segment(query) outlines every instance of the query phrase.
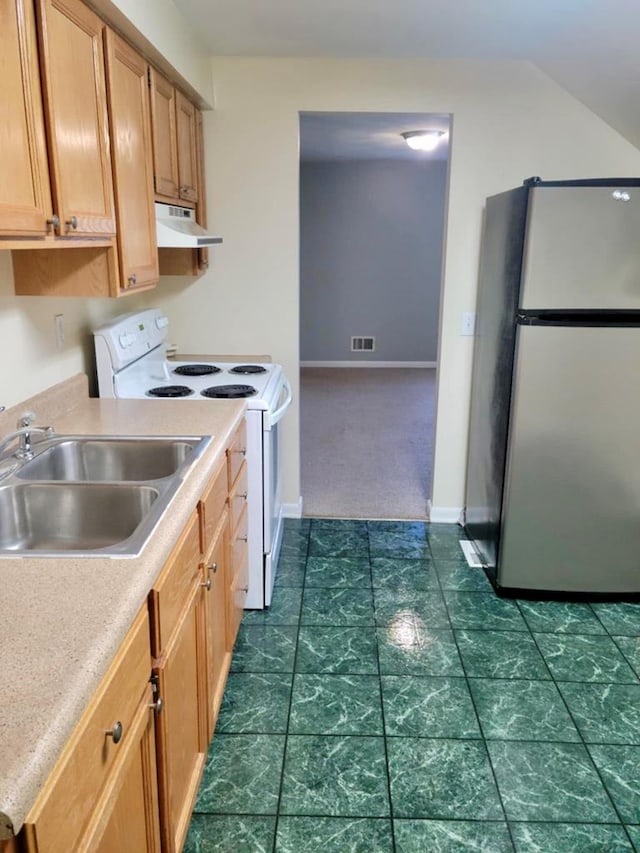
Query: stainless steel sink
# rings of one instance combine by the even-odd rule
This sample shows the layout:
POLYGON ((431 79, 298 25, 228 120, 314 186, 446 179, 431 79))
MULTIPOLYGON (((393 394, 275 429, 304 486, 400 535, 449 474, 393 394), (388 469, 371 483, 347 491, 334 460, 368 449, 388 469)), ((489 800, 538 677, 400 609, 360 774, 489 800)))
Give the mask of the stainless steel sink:
POLYGON ((212 440, 211 436, 197 437, 173 436, 169 437, 59 436, 33 445, 34 458, 24 461, 5 455, 0 461, 4 466, 0 480, 0 557, 26 557, 96 556, 133 557, 140 553, 184 478, 212 440))
POLYGON ((156 438, 147 439, 89 438, 66 438, 48 442, 49 446, 29 461, 24 463, 17 473, 17 478, 27 480, 100 481, 148 481, 172 476, 193 452, 198 440, 156 438))
POLYGON ((149 513, 160 493, 158 489, 140 484, 28 483, 0 487, 0 542, 3 550, 19 553, 46 552, 73 553, 113 547, 130 538, 149 513))

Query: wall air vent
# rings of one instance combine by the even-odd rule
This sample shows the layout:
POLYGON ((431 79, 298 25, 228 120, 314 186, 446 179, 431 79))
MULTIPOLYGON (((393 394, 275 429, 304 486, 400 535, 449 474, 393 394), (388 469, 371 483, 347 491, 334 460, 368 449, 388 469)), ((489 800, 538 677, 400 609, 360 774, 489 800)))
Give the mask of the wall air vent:
POLYGON ((375 337, 371 336, 351 336, 351 346, 350 348, 351 352, 375 352, 375 337))

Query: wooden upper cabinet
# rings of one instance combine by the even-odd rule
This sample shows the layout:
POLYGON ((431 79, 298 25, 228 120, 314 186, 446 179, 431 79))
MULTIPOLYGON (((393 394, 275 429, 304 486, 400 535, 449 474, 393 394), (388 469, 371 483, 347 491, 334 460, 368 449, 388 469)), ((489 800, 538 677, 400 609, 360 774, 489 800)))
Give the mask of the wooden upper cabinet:
POLYGON ((196 126, 196 107, 178 91, 176 91, 176 117, 179 185, 179 195, 181 200, 197 203, 198 197, 197 185, 198 181, 198 170, 196 146, 197 131, 196 126))
POLYGON ((175 90, 172 84, 154 69, 149 68, 149 78, 153 144, 153 157, 156 194, 169 199, 179 199, 177 139, 175 100, 175 90))
POLYGON ((0 5, 0 48, 3 94, 0 124, 0 234, 4 236, 38 237, 46 234, 48 221, 52 214, 42 105, 33 7, 30 0, 4 0, 0 5))
POLYGON ((79 0, 37 0, 44 99, 48 133, 49 159, 54 200, 54 212, 59 220, 58 234, 65 236, 111 236, 116 234, 106 98, 103 46, 104 22, 79 0))
POLYGON ((199 171, 197 145, 197 108, 165 78, 154 69, 150 67, 149 75, 153 144, 153 153, 156 197, 161 201, 170 202, 183 202, 192 207, 198 200, 199 195, 198 188, 199 171))
POLYGON ((111 147, 118 235, 120 275, 120 287, 124 289, 148 287, 156 283, 159 277, 153 192, 153 172, 151 132, 146 63, 135 50, 109 29, 105 33, 108 102, 110 123, 111 147))

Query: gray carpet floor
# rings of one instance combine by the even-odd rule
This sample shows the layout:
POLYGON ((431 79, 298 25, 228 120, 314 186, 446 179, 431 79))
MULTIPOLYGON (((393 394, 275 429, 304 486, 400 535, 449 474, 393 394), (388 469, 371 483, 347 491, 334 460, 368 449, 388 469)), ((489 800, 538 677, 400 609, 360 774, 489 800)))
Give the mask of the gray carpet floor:
POLYGON ((427 519, 427 504, 431 491, 435 403, 435 369, 409 368, 302 368, 301 373, 301 434, 303 515, 317 517, 388 519, 427 519))

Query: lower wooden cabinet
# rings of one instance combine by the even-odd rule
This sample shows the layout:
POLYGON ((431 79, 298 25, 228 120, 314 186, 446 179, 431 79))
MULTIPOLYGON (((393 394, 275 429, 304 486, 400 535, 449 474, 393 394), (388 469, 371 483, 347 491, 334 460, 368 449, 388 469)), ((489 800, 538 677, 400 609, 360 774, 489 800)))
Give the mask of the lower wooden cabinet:
POLYGON ((22 849, 29 853, 66 853, 83 850, 118 851, 122 853, 145 853, 158 850, 159 829, 153 730, 154 723, 149 679, 151 668, 148 613, 145 607, 137 617, 113 663, 63 752, 25 823, 21 837, 22 849), (121 830, 124 841, 120 847, 111 845, 110 835, 114 826, 131 817, 129 796, 143 809, 136 815, 135 839, 127 830, 121 830), (138 844, 140 837, 145 841, 143 847, 138 844), (126 798, 122 793, 125 789, 130 793, 126 798))
POLYGON ((228 563, 228 513, 224 511, 203 564, 205 621, 206 696, 207 702, 207 733, 209 741, 213 736, 231 660, 231 655, 227 643, 227 585, 228 563))
POLYGON ((204 607, 202 599, 200 528, 199 516, 194 512, 154 586, 149 596, 152 632, 151 643, 154 656, 153 671, 162 705, 156 724, 156 734, 162 847, 165 853, 176 853, 182 849, 205 760, 207 748, 204 647, 204 607))
POLYGON ((203 676, 203 615, 200 580, 193 587, 187 606, 172 638, 162 656, 153 666, 164 708, 158 716, 156 732, 162 845, 164 853, 178 853, 183 846, 205 761, 207 745, 204 695, 205 683, 203 676))
POLYGON ((17 839, 0 846, 1 853, 179 853, 183 848, 222 698, 247 589, 247 538, 246 469, 241 451, 245 432, 239 427, 148 596, 148 602, 135 619, 119 651, 46 782, 17 839))
POLYGON ((99 853, 160 853, 161 849, 157 783, 155 729, 151 689, 149 689, 133 721, 130 744, 118 770, 114 775, 106 793, 104 807, 96 812, 83 842, 78 849, 94 850, 99 853))

